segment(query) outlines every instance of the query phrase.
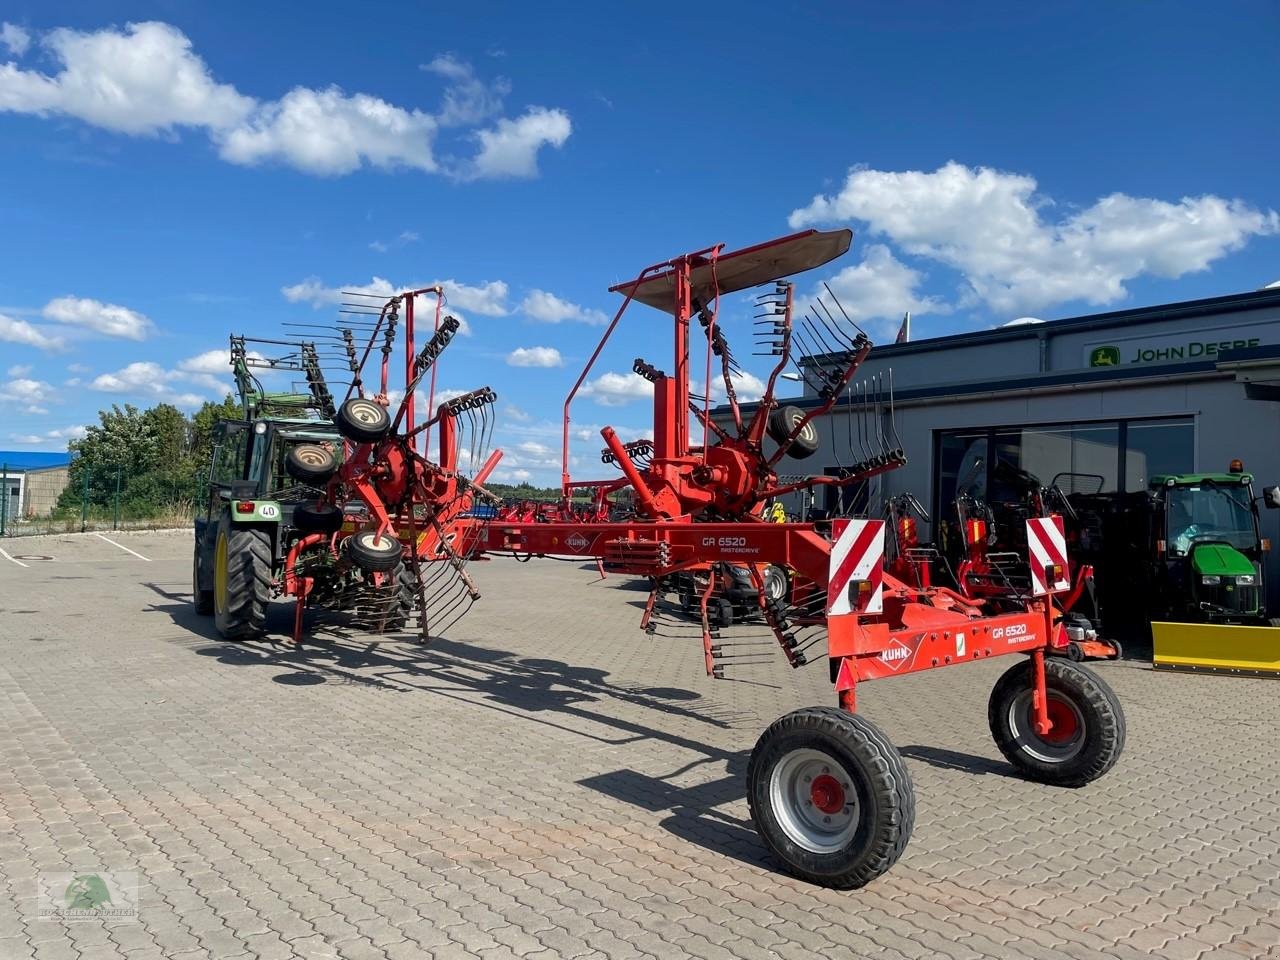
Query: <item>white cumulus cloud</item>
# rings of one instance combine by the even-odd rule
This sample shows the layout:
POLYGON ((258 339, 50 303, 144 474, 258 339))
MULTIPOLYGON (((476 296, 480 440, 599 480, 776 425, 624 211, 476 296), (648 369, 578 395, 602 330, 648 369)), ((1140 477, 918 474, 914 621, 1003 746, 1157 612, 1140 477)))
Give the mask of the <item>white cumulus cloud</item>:
POLYGON ((494 127, 475 133, 480 145, 479 154, 462 169, 460 176, 464 179, 531 178, 538 175, 537 155, 543 146, 561 147, 571 134, 572 126, 568 114, 562 110, 533 107, 516 120, 501 118, 494 127))
MULTIPOLYGON (((441 172, 435 153, 437 132, 443 128, 470 128, 457 136, 463 142, 475 144, 473 157, 449 161, 445 174, 464 180, 536 176, 538 152, 545 146, 561 147, 571 132, 570 118, 563 110, 534 107, 515 120, 499 116, 511 84, 504 77, 484 82, 466 62, 445 53, 423 67, 446 81, 439 112, 397 105, 365 92, 348 93, 334 85, 318 88, 296 86, 276 99, 261 100, 238 91, 234 84, 219 82, 183 31, 164 22, 142 22, 90 31, 61 28, 45 33, 40 40, 57 66, 55 73, 21 69, 15 62, 0 65, 0 112, 72 117, 102 129, 131 136, 161 136, 184 128, 204 131, 225 161, 246 166, 274 161, 320 177, 344 175, 366 167, 441 172)), ((33 39, 23 28, 7 23, 0 27, 0 40, 16 57, 25 53, 33 39)))
POLYGON ((14 57, 22 57, 30 46, 31 41, 30 34, 23 27, 5 21, 0 26, 0 41, 14 57))
MULTIPOLYGON (((895 332, 904 312, 919 314, 950 312, 951 307, 936 298, 923 295, 918 289, 924 278, 923 274, 898 260, 884 244, 872 244, 865 249, 863 260, 858 264, 846 267, 827 281, 844 312, 873 335, 895 332)), ((817 296, 823 297, 827 307, 836 316, 843 320, 841 313, 830 301, 826 290, 819 288, 817 296)), ((806 312, 812 301, 803 301, 797 304, 796 317, 806 312)), ((801 338, 807 334, 807 328, 797 320, 801 338)), ((821 313, 823 307, 813 307, 821 313)), ((818 328, 827 335, 819 323, 818 328)))
POLYGON ((533 289, 527 294, 518 307, 519 312, 539 322, 552 323, 560 323, 566 321, 575 321, 597 325, 604 325, 608 319, 603 312, 595 309, 589 309, 563 299, 551 293, 538 289, 533 289))
POLYGON ((559 351, 555 348, 540 346, 517 348, 507 355, 506 362, 509 366, 520 367, 542 367, 546 368, 563 366, 563 360, 559 351))
POLYGON ((56 397, 56 390, 53 385, 45 381, 22 377, 17 377, 0 385, 0 400, 16 404, 22 412, 30 414, 43 414, 49 412, 44 405, 56 397))
POLYGON ((448 82, 436 120, 441 127, 473 125, 501 113, 503 107, 503 98, 511 92, 511 83, 501 76, 488 83, 479 78, 471 64, 450 53, 442 53, 428 63, 420 65, 420 69, 445 78, 448 82))
POLYGON ((593 380, 586 381, 579 391, 579 395, 588 397, 598 404, 605 406, 621 406, 642 398, 647 399, 652 397, 653 384, 633 372, 624 374, 610 371, 593 380))
POLYGON ((154 324, 145 315, 120 305, 101 302, 93 299, 68 296, 53 299, 46 304, 42 312, 46 318, 59 323, 81 327, 112 337, 142 341, 154 330, 154 324))
POLYGON ((1211 195, 1182 198, 1176 202, 1111 194, 1082 209, 1051 219, 1052 201, 1038 194, 1034 177, 951 162, 933 172, 911 171, 898 172, 853 168, 839 193, 816 196, 808 206, 793 211, 789 222, 793 228, 822 223, 860 221, 910 255, 928 258, 958 270, 965 278, 968 299, 981 301, 1007 315, 1080 299, 1095 305, 1111 304, 1127 295, 1125 282, 1142 275, 1172 278, 1207 269, 1214 261, 1243 246, 1251 237, 1280 231, 1280 214, 1211 195))
POLYGON ((44 328, 38 327, 26 321, 0 314, 0 341, 21 344, 47 351, 63 350, 67 345, 64 337, 50 332, 44 328))
POLYGON ((41 115, 59 114, 74 117, 105 129, 133 135, 153 135, 183 125, 221 130, 231 128, 247 117, 255 103, 229 85, 216 83, 203 60, 193 52, 190 40, 178 29, 162 22, 131 23, 123 31, 111 28, 89 33, 64 28, 49 32, 43 42, 63 69, 53 76, 19 69, 14 63, 0 65, 0 110, 41 115))
POLYGON ((105 392, 152 398, 184 408, 198 408, 209 396, 184 389, 184 385, 194 382, 206 387, 216 395, 221 385, 208 374, 180 370, 169 370, 152 361, 136 361, 119 370, 98 375, 90 384, 93 389, 105 392))
POLYGON ((406 110, 366 94, 345 95, 337 86, 320 91, 297 86, 278 101, 262 105, 249 120, 221 137, 221 157, 236 164, 252 165, 271 160, 280 161, 308 173, 330 177, 350 173, 366 165, 384 169, 407 167, 433 173, 438 168, 431 149, 436 120, 419 110, 406 110))
MULTIPOLYGON (((509 312, 506 302, 509 292, 508 285, 503 281, 490 281, 475 285, 468 285, 451 279, 395 286, 387 279, 375 276, 368 283, 327 286, 317 277, 312 276, 296 284, 283 287, 280 292, 289 302, 306 303, 317 309, 350 301, 375 303, 373 298, 384 300, 404 291, 439 286, 445 291, 446 311, 456 316, 455 306, 474 313, 489 316, 503 316, 509 312)), ((466 334, 470 332, 465 323, 460 332, 466 334)))

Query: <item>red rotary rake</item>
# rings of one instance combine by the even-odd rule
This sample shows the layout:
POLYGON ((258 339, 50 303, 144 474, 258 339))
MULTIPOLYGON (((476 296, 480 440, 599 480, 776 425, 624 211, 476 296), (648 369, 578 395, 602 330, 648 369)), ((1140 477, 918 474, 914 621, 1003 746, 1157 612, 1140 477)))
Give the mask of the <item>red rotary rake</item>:
MULTIPOLYGON (((419 581, 424 562, 457 572, 475 552, 592 557, 653 579, 641 626, 650 627, 657 601, 675 575, 701 570, 702 643, 708 673, 723 675, 725 650, 707 619, 707 602, 725 568, 746 569, 764 619, 793 667, 823 643, 838 706, 804 708, 778 719, 758 740, 748 766, 748 797, 753 820, 769 848, 797 876, 838 889, 862 886, 892 867, 908 843, 915 817, 914 790, 902 757, 882 731, 855 711, 858 683, 1016 653, 1027 655, 999 678, 989 698, 988 719, 998 749, 1027 777, 1050 784, 1080 787, 1109 771, 1122 749, 1125 731, 1122 709, 1103 679, 1076 663, 1045 658, 1054 632, 1053 594, 1063 588, 1067 559, 1054 518, 1029 520, 1049 527, 1027 531, 1038 546, 1030 568, 1034 585, 1017 609, 994 614, 953 590, 898 578, 885 570, 883 520, 839 519, 826 524, 765 522, 765 504, 789 493, 824 486, 850 488, 905 462, 893 423, 891 393, 877 380, 858 385, 853 378, 873 345, 829 293, 797 309, 794 287, 782 278, 823 265, 848 251, 851 233, 807 231, 730 253, 718 245, 655 264, 613 290, 625 299, 564 404, 564 503, 578 485, 568 475, 570 405, 629 306, 636 301, 671 315, 674 365, 670 374, 639 358, 633 369, 653 385, 654 424, 651 440, 626 445, 609 426, 601 434, 634 499, 635 518, 626 522, 572 519, 569 513, 479 521, 465 517, 495 459, 466 481, 452 424, 463 411, 487 409, 493 394, 485 389, 440 405, 423 425, 413 426, 412 393, 453 332, 447 318, 416 357, 409 326, 407 388, 395 419, 387 414, 386 352, 380 393, 367 398, 358 379, 337 420, 348 447, 344 464, 328 485, 327 502, 342 510, 358 500, 368 506, 368 526, 347 538, 346 552, 366 569, 390 570, 405 559, 419 581), (721 295, 772 283, 758 301, 765 353, 778 359, 755 411, 746 416, 735 396, 737 365, 717 318, 721 295), (783 457, 802 458, 818 451, 817 422, 840 402, 859 414, 856 461, 833 476, 778 477, 783 457), (775 383, 792 357, 793 343, 814 358, 797 368, 817 398, 808 412, 775 402, 775 383), (706 338, 703 394, 695 394, 691 344, 695 320, 706 338), (771 565, 787 570, 791 588, 782 596, 767 593, 763 573, 771 565), (417 437, 439 425, 438 463, 417 452, 417 437), (712 370, 721 382, 728 413, 718 420, 711 416, 712 370)), ((411 312, 414 293, 384 305, 374 332, 386 332, 402 299, 411 312)), ((312 548, 335 550, 321 538, 312 548)))
POLYGON ((502 457, 496 450, 475 470, 492 436, 490 413, 497 394, 485 387, 435 403, 435 364, 461 326, 456 318, 442 314, 443 290, 433 287, 392 296, 379 307, 356 304, 350 312, 368 315, 368 341, 359 357, 350 329, 342 331, 353 379, 344 403, 337 410, 333 421, 344 442, 341 459, 319 446, 306 449, 311 474, 327 480, 321 499, 294 513, 295 525, 310 531, 293 543, 285 562, 281 592, 296 599, 294 643, 302 641, 304 610, 317 587, 351 580, 332 572, 357 571, 365 591, 353 604, 349 590, 340 591, 340 609, 357 611, 374 628, 401 629, 416 616, 421 636, 440 632, 464 613, 480 595, 465 568, 477 541, 463 534, 476 522, 468 516, 477 500, 496 502, 481 486, 502 457), (419 296, 435 296, 434 333, 418 351, 415 344, 415 305, 419 296), (405 385, 392 417, 389 379, 402 311, 405 385), (370 394, 362 374, 376 347, 381 355, 376 392, 370 394), (415 424, 415 398, 429 372, 426 418, 415 424), (435 432, 436 459, 420 451, 430 446, 435 432))
POLYGON ((686 570, 712 570, 700 604, 707 671, 720 676, 720 649, 705 612, 718 567, 745 565, 757 593, 761 612, 792 666, 805 662, 804 651, 823 640, 839 709, 816 707, 789 713, 770 726, 752 750, 747 791, 754 822, 769 847, 792 872, 815 883, 842 888, 860 887, 889 869, 905 849, 914 821, 914 792, 902 757, 878 728, 855 712, 857 683, 1015 653, 1028 655, 999 678, 990 697, 988 719, 998 748, 1026 776, 1046 783, 1080 787, 1111 769, 1124 744, 1122 707, 1103 680, 1083 666, 1045 657, 1054 632, 1052 595, 1062 588, 1067 559, 1052 519, 1029 521, 1054 528, 1033 542, 1050 544, 1031 563, 1035 589, 1019 610, 989 616, 979 604, 947 588, 905 582, 884 571, 884 521, 836 520, 827 535, 814 524, 765 522, 764 505, 782 495, 823 485, 850 487, 905 462, 883 389, 852 382, 873 344, 831 297, 814 299, 797 322, 793 286, 782 278, 825 264, 849 249, 850 231, 809 231, 731 253, 717 245, 647 267, 636 279, 612 288, 625 299, 564 404, 564 494, 573 489, 568 470, 570 405, 626 310, 635 300, 671 315, 675 336, 671 375, 638 358, 633 370, 653 384, 654 429, 642 463, 609 426, 601 430, 605 443, 632 490, 638 516, 628 523, 491 523, 475 534, 487 552, 593 556, 654 578, 641 626, 648 626, 667 579, 686 570), (736 364, 717 319, 721 295, 764 284, 775 284, 759 301, 767 353, 778 358, 754 414, 744 417, 735 395, 736 364), (842 399, 859 401, 858 461, 835 475, 780 479, 775 469, 784 456, 805 457, 817 451, 816 422, 842 399), (797 367, 818 398, 809 411, 777 406, 774 384, 792 356, 793 341, 824 361, 797 367), (711 418, 709 386, 701 397, 692 393, 691 333, 695 319, 706 337, 705 383, 717 366, 729 412, 723 424, 711 418), (791 571, 792 588, 787 598, 767 596, 761 572, 770 564, 791 571), (700 442, 691 426, 690 413, 702 429, 700 442))

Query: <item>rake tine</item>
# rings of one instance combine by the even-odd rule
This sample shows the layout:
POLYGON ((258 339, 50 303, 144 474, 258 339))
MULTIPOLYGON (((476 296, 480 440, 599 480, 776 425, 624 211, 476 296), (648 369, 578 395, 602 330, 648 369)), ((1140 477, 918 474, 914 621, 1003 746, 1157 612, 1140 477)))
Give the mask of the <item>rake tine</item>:
POLYGON ((847 343, 849 350, 853 350, 855 346, 853 339, 849 337, 839 330, 839 325, 824 302, 820 298, 816 298, 816 302, 819 304, 830 319, 830 324, 815 310, 814 312, 832 334, 835 337, 841 342, 847 343))
POLYGON ((862 338, 866 339, 867 335, 857 323, 851 319, 844 309, 839 299, 830 288, 826 281, 823 281, 823 285, 847 322, 853 326, 858 332, 862 338))
POLYGON ((818 328, 809 318, 807 314, 801 316, 801 320, 810 334, 824 347, 824 353, 831 354, 839 352, 829 344, 818 328))

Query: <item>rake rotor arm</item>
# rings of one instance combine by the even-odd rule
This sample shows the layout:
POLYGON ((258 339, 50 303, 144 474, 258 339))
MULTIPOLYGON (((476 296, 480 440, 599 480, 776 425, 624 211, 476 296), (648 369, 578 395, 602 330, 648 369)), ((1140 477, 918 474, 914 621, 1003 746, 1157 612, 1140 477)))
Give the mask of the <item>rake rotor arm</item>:
MULTIPOLYGON (((600 433, 625 477, 634 489, 637 503, 650 516, 656 519, 662 515, 656 501, 649 490, 621 440, 611 427, 605 426, 600 433)), ((566 485, 566 498, 569 496, 566 485)), ((566 472, 566 484, 568 483, 566 472)))

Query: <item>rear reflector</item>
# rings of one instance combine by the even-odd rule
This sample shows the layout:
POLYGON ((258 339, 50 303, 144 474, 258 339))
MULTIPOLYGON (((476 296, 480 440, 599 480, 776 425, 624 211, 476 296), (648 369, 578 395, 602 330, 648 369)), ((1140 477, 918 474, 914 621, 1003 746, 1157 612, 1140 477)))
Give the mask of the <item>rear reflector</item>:
POLYGON ((236 505, 236 509, 237 513, 250 514, 255 512, 256 506, 253 501, 239 501, 236 505))

